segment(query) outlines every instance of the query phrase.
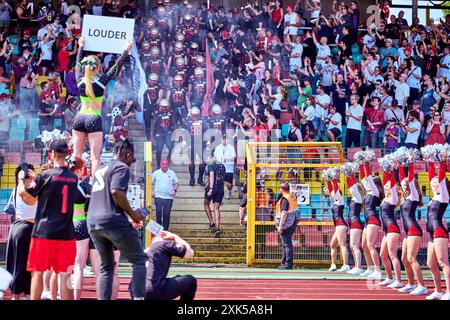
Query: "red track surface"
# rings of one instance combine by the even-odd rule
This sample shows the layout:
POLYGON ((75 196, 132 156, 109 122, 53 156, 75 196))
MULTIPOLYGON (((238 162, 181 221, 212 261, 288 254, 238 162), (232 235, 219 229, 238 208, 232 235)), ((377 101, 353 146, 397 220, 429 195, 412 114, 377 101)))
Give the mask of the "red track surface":
MULTIPOLYGON (((400 293, 396 290, 391 289, 374 285, 362 280, 260 280, 206 279, 198 279, 198 287, 196 300, 298 300, 414 300, 424 300, 424 297, 414 297, 407 294, 400 293)), ((88 278, 85 282, 85 288, 81 299, 95 299, 94 278, 88 278)), ((128 285, 131 278, 121 278, 119 299, 130 299, 128 291, 128 285)), ((433 287, 432 282, 425 282, 431 294, 433 287)), ((8 300, 11 297, 7 294, 4 298, 8 300)))

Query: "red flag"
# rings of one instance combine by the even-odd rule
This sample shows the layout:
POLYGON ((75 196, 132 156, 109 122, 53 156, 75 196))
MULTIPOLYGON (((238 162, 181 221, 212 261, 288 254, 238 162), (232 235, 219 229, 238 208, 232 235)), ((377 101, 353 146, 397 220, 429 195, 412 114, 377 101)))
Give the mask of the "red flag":
POLYGON ((209 110, 211 106, 211 96, 214 89, 215 83, 214 76, 212 68, 212 64, 210 54, 208 43, 208 41, 206 38, 206 89, 206 93, 203 100, 202 109, 202 116, 204 117, 208 117, 209 115, 209 110))

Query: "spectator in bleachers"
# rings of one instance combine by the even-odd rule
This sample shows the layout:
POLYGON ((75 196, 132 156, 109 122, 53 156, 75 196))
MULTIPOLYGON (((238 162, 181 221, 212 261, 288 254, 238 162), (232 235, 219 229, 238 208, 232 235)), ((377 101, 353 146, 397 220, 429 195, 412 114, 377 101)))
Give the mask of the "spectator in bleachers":
POLYGON ((385 122, 384 115, 384 111, 380 107, 380 101, 381 101, 379 97, 373 97, 371 100, 371 104, 372 108, 366 107, 365 112, 366 123, 365 126, 365 131, 362 144, 363 147, 369 146, 371 148, 378 148, 379 144, 379 134, 383 125, 385 122))
POLYGON ((6 74, 3 66, 0 66, 0 100, 7 99, 11 97, 10 83, 13 81, 14 75, 11 71, 11 74, 6 74))
POLYGON ((77 43, 75 40, 75 45, 72 51, 69 51, 68 48, 69 40, 67 39, 63 39, 59 44, 58 62, 59 66, 59 71, 61 75, 61 81, 64 82, 65 80, 66 75, 69 71, 70 57, 76 54, 77 52, 78 46, 77 48, 77 43))
POLYGON ((419 116, 418 112, 413 110, 409 113, 407 118, 407 122, 401 122, 400 124, 403 131, 406 135, 405 146, 408 148, 416 148, 417 150, 422 127, 421 123, 419 121, 419 116))
POLYGON ((0 100, 0 142, 4 142, 8 140, 9 138, 10 124, 10 120, 20 114, 20 111, 17 109, 13 109, 13 105, 11 104, 9 100, 0 100))
POLYGON ((329 140, 334 142, 338 138, 339 138, 342 132, 342 118, 341 114, 337 112, 337 110, 335 106, 330 106, 329 109, 329 114, 325 120, 325 122, 327 125, 327 132, 329 140))
POLYGON ((426 129, 428 136, 424 144, 425 145, 440 144, 444 144, 445 142, 445 127, 441 113, 437 110, 435 110, 434 113, 431 113, 428 122, 426 129))
POLYGON ((75 117, 78 111, 77 104, 78 104, 77 99, 73 97, 68 97, 66 107, 64 111, 64 117, 65 131, 70 132, 72 132, 75 117))
POLYGON ((398 124, 398 120, 392 117, 387 120, 387 124, 386 128, 384 132, 384 147, 387 153, 388 152, 393 152, 398 148, 400 140, 400 130, 398 124))
POLYGON ((360 147, 360 139, 362 128, 362 121, 364 112, 363 108, 359 103, 359 95, 352 95, 350 98, 350 105, 346 111, 347 123, 347 127, 345 143, 345 148, 355 147, 360 147))
POLYGON ((53 44, 55 41, 55 36, 51 27, 42 35, 42 39, 39 43, 39 47, 41 51, 42 60, 41 61, 40 66, 42 69, 41 74, 45 76, 48 75, 49 72, 54 70, 53 60, 53 52, 52 48, 53 44))
POLYGON ((5 32, 7 32, 9 27, 11 18, 11 14, 13 10, 11 6, 5 1, 7 0, 0 0, 0 31, 5 32))
POLYGON ((325 118, 328 114, 328 110, 331 102, 331 99, 329 95, 325 93, 325 88, 323 85, 319 85, 317 89, 318 94, 316 95, 316 99, 315 114, 313 122, 317 139, 319 141, 323 141, 325 128, 325 124, 324 122, 325 118))
POLYGON ((47 92, 42 95, 42 100, 40 106, 40 111, 38 111, 39 121, 39 129, 41 133, 44 131, 53 131, 54 127, 54 122, 53 115, 55 112, 55 106, 53 102, 53 97, 51 93, 47 92))

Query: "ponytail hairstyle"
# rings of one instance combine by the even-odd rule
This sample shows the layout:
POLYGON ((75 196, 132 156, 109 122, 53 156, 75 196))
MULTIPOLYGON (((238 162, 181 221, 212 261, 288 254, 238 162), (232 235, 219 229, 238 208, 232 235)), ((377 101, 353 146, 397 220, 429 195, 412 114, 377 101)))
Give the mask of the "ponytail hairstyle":
POLYGON ((381 200, 385 198, 384 189, 382 182, 379 176, 375 176, 373 179, 374 182, 379 192, 381 200))
POLYGON ((94 70, 99 66, 100 62, 99 58, 94 55, 90 55, 86 57, 81 61, 81 65, 85 67, 84 70, 84 80, 86 91, 87 96, 92 99, 95 99, 96 97, 93 90, 92 81, 94 74, 94 70))

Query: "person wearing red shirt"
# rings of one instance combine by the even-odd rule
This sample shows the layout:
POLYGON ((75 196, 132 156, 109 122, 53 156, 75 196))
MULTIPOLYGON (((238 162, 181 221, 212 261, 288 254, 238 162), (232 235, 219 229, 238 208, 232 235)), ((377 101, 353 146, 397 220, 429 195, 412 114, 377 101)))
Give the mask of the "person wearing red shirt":
POLYGON ((365 124, 366 130, 363 139, 363 146, 368 146, 372 148, 377 148, 379 143, 379 133, 385 121, 384 116, 384 110, 380 109, 380 102, 381 102, 379 97, 373 97, 371 103, 373 108, 366 108, 365 113, 364 111, 366 122, 365 120, 365 124))
POLYGON ((69 70, 70 56, 76 54, 77 52, 77 43, 75 40, 75 45, 73 50, 69 52, 68 47, 69 41, 70 40, 66 39, 60 42, 60 49, 58 54, 59 70, 61 77, 61 81, 64 82, 66 74, 69 70))

